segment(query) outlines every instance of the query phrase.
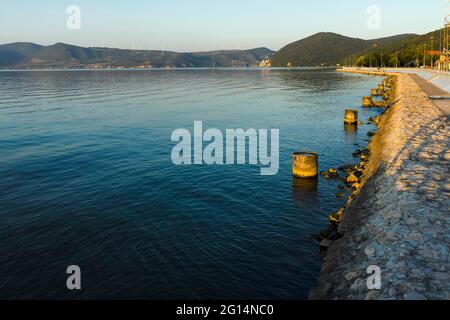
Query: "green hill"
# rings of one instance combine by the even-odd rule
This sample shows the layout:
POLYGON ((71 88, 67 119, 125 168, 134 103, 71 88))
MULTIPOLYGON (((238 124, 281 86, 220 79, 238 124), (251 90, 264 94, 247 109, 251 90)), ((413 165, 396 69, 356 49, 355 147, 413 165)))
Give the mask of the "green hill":
POLYGON ((356 38, 352 38, 333 33, 319 33, 314 35, 290 44, 286 46, 277 52, 272 59, 272 65, 276 67, 284 67, 290 64, 297 67, 308 66, 334 66, 337 64, 343 64, 345 60, 350 58, 357 59, 360 53, 370 52, 374 48, 392 47, 412 37, 417 37, 417 35, 410 34, 406 34, 390 37, 371 40, 365 40, 356 38))
POLYGON ((23 43, 0 44, 0 67, 7 68, 75 68, 98 67, 130 67, 141 66, 164 67, 247 67, 257 65, 259 61, 272 57, 274 52, 266 48, 259 48, 248 50, 228 50, 208 52, 180 53, 168 51, 144 50, 127 50, 107 48, 86 48, 60 43, 48 46, 43 46, 31 43, 23 43))
MULTIPOLYGON (((352 61, 353 66, 355 64, 359 66, 392 67, 398 66, 401 67, 415 67, 418 63, 422 66, 423 62, 424 47, 428 51, 431 47, 431 39, 433 36, 433 51, 441 51, 440 41, 443 34, 443 30, 438 30, 422 35, 412 35, 405 38, 379 45, 375 45, 365 50, 353 54, 346 57, 346 61, 352 61)), ((431 62, 429 54, 426 58, 427 65, 431 62)), ((434 61, 438 61, 439 55, 434 56, 434 61)))

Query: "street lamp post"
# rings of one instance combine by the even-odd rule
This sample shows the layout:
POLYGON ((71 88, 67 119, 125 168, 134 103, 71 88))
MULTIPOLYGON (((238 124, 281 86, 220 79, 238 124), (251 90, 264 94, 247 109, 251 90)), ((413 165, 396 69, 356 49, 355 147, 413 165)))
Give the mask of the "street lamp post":
POLYGON ((431 61, 431 69, 435 68, 434 67, 434 56, 433 51, 434 37, 431 37, 431 47, 430 51, 431 61))
POLYGON ((423 61, 424 59, 423 64, 424 68, 426 68, 426 46, 428 45, 424 44, 424 50, 423 61))
POLYGON ((396 51, 396 68, 398 68, 398 51, 396 51))
POLYGON ((417 50, 417 52, 416 67, 419 68, 419 48, 417 48, 416 52, 417 50))

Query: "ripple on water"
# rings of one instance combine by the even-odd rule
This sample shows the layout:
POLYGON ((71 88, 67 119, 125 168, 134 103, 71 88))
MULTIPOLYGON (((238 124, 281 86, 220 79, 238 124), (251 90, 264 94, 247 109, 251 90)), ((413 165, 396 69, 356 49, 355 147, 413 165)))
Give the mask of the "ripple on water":
MULTIPOLYGON (((343 203, 335 197, 338 181, 319 180, 317 184, 307 186, 293 182, 291 175, 291 153, 300 150, 313 150, 320 153, 320 170, 353 162, 351 154, 355 143, 364 144, 369 125, 351 133, 345 132, 342 119, 344 109, 358 107, 361 98, 378 80, 370 77, 341 74, 320 70, 170 70, 151 70, 143 72, 125 71, 81 72, 0 72, 0 147, 3 151, 0 161, 0 218, 0 272, 5 280, 0 283, 0 298, 71 298, 60 284, 65 282, 65 267, 75 263, 81 266, 87 288, 77 298, 255 298, 305 299, 320 270, 320 257, 317 245, 310 237, 324 227, 328 214, 343 203), (257 166, 173 166, 170 159, 173 143, 169 141, 173 130, 179 128, 193 130, 193 120, 203 120, 205 128, 280 128, 280 170, 277 176, 261 177, 257 166)), ((367 118, 374 115, 376 111, 361 108, 360 117, 367 118)))

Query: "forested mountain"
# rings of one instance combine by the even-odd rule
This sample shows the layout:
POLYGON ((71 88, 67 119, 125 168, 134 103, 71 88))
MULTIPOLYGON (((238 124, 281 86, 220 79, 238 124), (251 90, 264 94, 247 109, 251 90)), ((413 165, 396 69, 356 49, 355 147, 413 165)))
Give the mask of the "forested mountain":
POLYGON ((60 43, 48 46, 43 46, 32 43, 12 43, 10 44, 0 45, 0 67, 19 68, 73 68, 118 67, 150 67, 245 67, 257 65, 263 59, 271 58, 274 52, 266 48, 260 48, 248 50, 228 50, 208 52, 188 53, 180 53, 168 51, 144 50, 128 50, 96 47, 90 48, 81 47, 60 43))

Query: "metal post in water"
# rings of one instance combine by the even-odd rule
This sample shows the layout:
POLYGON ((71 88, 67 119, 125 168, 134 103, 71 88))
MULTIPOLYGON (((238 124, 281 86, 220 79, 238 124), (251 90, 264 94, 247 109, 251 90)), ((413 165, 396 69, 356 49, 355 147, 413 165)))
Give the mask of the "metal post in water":
POLYGON ((373 100, 371 96, 366 96, 368 97, 363 97, 362 99, 362 103, 363 107, 369 107, 374 105, 373 100))
POLYGON ((311 152, 297 152, 293 154, 293 173, 294 177, 300 178, 307 179, 317 178, 319 173, 318 166, 318 154, 311 152))
POLYGON ((349 110, 345 110, 344 121, 345 124, 353 125, 358 123, 358 111, 356 110, 347 109, 349 110))

